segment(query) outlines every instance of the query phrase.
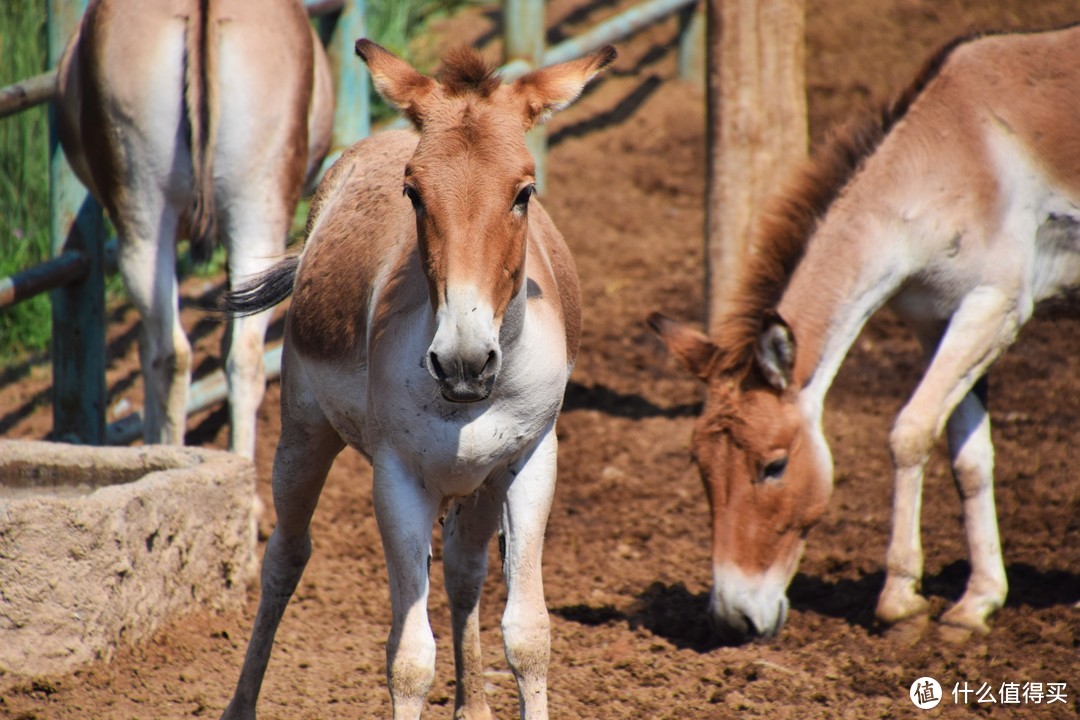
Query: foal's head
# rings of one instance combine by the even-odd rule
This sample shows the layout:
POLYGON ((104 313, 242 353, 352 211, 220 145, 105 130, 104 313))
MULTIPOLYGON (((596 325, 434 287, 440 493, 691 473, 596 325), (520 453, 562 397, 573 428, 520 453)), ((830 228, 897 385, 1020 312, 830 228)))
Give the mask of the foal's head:
POLYGON ((831 458, 820 429, 799 404, 792 378, 796 345, 788 327, 777 315, 768 316, 754 344, 738 352, 724 351, 700 332, 656 313, 648 321, 674 356, 708 386, 705 407, 696 425, 691 442, 712 512, 713 587, 710 599, 710 621, 720 635, 732 641, 759 635, 772 636, 782 628, 789 607, 785 592, 801 557, 805 533, 822 515, 833 487, 831 458))
POLYGON ((475 51, 464 49, 448 56, 439 80, 420 74, 407 63, 369 40, 358 40, 355 51, 367 64, 376 88, 389 103, 401 110, 421 132, 418 147, 403 171, 403 190, 415 209, 420 252, 429 287, 436 328, 425 362, 445 398, 456 403, 486 400, 494 386, 502 364, 500 338, 518 332, 524 296, 526 247, 530 200, 535 191, 534 163, 525 143, 525 132, 577 98, 586 83, 615 58, 611 46, 587 57, 530 73, 505 86, 475 51))

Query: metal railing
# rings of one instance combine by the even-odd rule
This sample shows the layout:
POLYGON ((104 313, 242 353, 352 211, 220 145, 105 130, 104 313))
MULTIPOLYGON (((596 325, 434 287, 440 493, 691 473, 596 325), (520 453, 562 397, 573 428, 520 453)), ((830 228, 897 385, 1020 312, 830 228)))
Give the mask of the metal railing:
MULTIPOLYGON (((50 202, 52 259, 0 280, 0 309, 48 290, 52 292, 53 336, 52 340, 54 439, 99 445, 128 443, 140 435, 142 420, 138 412, 106 426, 104 276, 116 268, 116 238, 107 239, 101 210, 73 175, 56 138, 55 108, 50 106, 50 202)), ((554 46, 545 49, 544 0, 503 0, 504 36, 507 63, 500 70, 510 80, 531 70, 574 59, 679 13, 679 70, 682 77, 700 81, 704 59, 704 31, 697 0, 648 0, 554 46)), ((353 57, 354 39, 365 36, 364 0, 304 0, 309 15, 316 19, 335 71, 336 95, 333 149, 328 164, 343 148, 370 133, 370 114, 367 72, 353 57)), ((51 70, 0 89, 0 118, 52 100, 57 92, 57 73, 51 70)), ((49 65, 55 68, 65 44, 77 26, 89 0, 48 0, 49 65)), ((222 401, 227 396, 224 374, 219 370, 191 385, 187 410, 191 414, 222 401)), ((542 127, 531 132, 527 140, 536 160, 538 185, 546 178, 546 136, 542 127)), ((281 346, 269 349, 264 357, 268 380, 280 374, 281 346)))

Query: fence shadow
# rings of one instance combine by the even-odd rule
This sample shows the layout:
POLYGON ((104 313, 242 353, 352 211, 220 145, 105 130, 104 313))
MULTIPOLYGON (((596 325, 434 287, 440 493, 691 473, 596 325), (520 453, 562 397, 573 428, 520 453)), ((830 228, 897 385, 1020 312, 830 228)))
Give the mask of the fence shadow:
POLYGON ((599 113, 581 121, 563 127, 550 135, 548 143, 549 147, 553 147, 570 138, 582 136, 594 131, 620 124, 630 117, 663 83, 663 79, 656 75, 649 75, 632 91, 626 96, 612 109, 599 113))
POLYGON ((602 384, 586 385, 571 380, 567 387, 562 408, 563 412, 586 409, 599 411, 612 416, 639 419, 653 417, 665 417, 670 418, 695 417, 701 413, 702 403, 689 403, 666 407, 658 405, 638 394, 621 393, 602 384))

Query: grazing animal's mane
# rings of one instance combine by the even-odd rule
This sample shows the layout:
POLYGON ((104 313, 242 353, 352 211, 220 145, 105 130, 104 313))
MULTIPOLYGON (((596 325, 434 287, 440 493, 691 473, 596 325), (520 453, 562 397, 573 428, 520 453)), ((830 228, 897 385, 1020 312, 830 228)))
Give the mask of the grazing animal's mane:
POLYGON ((907 89, 877 115, 866 115, 831 133, 824 145, 797 171, 785 190, 767 201, 745 263, 736 281, 729 308, 719 322, 713 341, 722 350, 713 368, 716 372, 724 373, 747 369, 753 360, 754 349, 767 315, 777 306, 819 223, 833 203, 883 141, 888 133, 905 115, 918 97, 938 74, 953 51, 959 46, 978 38, 982 34, 970 34, 953 39, 930 57, 907 89))
POLYGON ((495 74, 496 67, 487 61, 475 50, 465 45, 449 52, 439 73, 439 82, 448 96, 459 96, 471 93, 484 97, 490 96, 501 84, 501 78, 495 74))

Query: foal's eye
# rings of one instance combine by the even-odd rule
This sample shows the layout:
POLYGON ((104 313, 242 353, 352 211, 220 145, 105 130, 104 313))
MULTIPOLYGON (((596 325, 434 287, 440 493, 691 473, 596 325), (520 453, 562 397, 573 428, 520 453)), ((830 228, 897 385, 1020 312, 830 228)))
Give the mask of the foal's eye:
POLYGON ((782 457, 771 461, 766 464, 762 470, 761 477, 761 482, 775 481, 780 479, 786 471, 788 461, 787 457, 782 457))
POLYGON ((414 186, 407 184, 403 186, 403 194, 408 197, 413 206, 414 210, 418 213, 423 212, 423 204, 418 191, 414 186))
POLYGON ((523 213, 526 210, 529 200, 535 191, 535 185, 529 184, 520 190, 514 201, 513 209, 523 213))

